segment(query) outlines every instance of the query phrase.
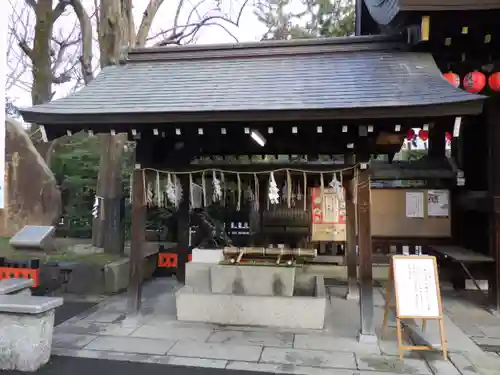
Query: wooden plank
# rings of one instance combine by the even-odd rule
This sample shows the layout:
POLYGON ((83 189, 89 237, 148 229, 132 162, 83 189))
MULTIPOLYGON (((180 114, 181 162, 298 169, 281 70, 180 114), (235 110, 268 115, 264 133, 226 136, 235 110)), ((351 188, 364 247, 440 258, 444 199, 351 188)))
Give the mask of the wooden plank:
POLYGON ((460 261, 465 263, 469 263, 494 262, 493 258, 484 255, 467 249, 463 247, 457 246, 430 246, 430 249, 441 255, 444 255, 453 259, 453 260, 460 261))

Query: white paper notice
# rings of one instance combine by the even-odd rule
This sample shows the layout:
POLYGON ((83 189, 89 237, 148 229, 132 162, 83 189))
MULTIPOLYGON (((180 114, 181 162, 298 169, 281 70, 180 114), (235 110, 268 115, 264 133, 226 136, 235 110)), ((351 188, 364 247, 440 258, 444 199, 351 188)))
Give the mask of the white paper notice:
POLYGON ((396 288, 395 292, 397 297, 398 313, 400 317, 413 317, 418 318, 429 317, 440 317, 439 301, 435 265, 433 257, 416 258, 412 255, 403 257, 393 258, 394 279, 396 288))
POLYGON ((424 192, 406 192, 406 217, 411 218, 424 218, 424 192))
POLYGON ((441 217, 445 217, 449 216, 449 194, 448 190, 428 190, 428 216, 441 217))

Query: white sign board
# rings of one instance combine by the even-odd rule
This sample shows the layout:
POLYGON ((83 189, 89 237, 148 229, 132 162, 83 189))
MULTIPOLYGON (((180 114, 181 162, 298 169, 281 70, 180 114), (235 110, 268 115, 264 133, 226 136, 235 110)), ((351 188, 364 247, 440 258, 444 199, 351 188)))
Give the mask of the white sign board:
POLYGON ((411 218, 424 218, 424 192, 406 192, 406 200, 405 204, 406 210, 406 217, 411 218))
POLYGON ((439 217, 449 217, 449 192, 446 190, 428 190, 428 207, 427 205, 428 212, 428 216, 439 217))
POLYGON ((441 317, 439 292, 436 265, 434 257, 400 256, 402 257, 393 257, 392 261, 393 267, 395 292, 397 304, 398 317, 431 318, 437 318, 441 317))

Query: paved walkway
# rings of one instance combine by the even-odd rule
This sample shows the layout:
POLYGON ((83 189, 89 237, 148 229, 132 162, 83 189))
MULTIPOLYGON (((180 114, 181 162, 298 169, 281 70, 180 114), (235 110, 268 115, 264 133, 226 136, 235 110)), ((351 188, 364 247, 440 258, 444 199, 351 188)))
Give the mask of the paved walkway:
MULTIPOLYGON (((389 330, 384 338, 379 337, 378 346, 357 343, 356 335, 359 330, 359 308, 357 302, 344 300, 342 296, 346 291, 341 287, 329 287, 330 301, 328 306, 325 329, 318 331, 304 331, 250 327, 242 327, 180 322, 176 320, 175 298, 173 293, 179 286, 171 279, 159 279, 147 285, 143 292, 144 301, 141 314, 137 316, 125 315, 127 300, 122 296, 114 297, 56 327, 54 338, 54 354, 61 356, 133 362, 187 366, 241 371, 245 370, 279 374, 332 375, 393 375, 397 374, 426 375, 498 375, 500 371, 500 358, 497 354, 485 353, 449 318, 445 317, 445 326, 450 354, 450 361, 443 361, 439 353, 431 353, 421 357, 415 354, 407 354, 404 361, 399 360, 394 330, 389 330)), ((383 295, 378 290, 375 296, 375 322, 382 322, 383 295)))
MULTIPOLYGON (((148 364, 118 361, 88 359, 82 358, 58 357, 54 357, 51 362, 35 373, 35 375, 131 375, 135 375, 139 374, 144 375, 243 375, 267 375, 261 373, 242 371, 231 371, 216 369, 201 368, 154 364, 148 364)), ((2 371, 2 375, 25 375, 26 373, 14 371, 2 371)))
POLYGON ((484 298, 478 291, 462 291, 460 292, 448 292, 444 301, 444 309, 453 322, 473 340, 478 345, 485 351, 496 353, 500 355, 500 315, 493 315, 485 309, 480 307, 484 302, 484 298))

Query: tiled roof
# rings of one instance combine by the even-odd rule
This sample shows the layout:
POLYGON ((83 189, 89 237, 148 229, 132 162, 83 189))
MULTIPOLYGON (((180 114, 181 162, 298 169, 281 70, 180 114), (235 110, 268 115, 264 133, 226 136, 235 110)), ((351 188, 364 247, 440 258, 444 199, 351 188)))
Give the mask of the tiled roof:
POLYGON ((377 41, 375 48, 367 48, 353 42, 364 38, 352 37, 352 43, 342 43, 356 48, 336 48, 333 42, 331 52, 326 48, 312 50, 297 49, 296 55, 292 49, 298 45, 290 43, 290 49, 283 43, 288 53, 274 53, 263 48, 247 48, 238 45, 238 51, 247 53, 234 54, 234 47, 214 55, 213 49, 194 48, 175 47, 158 54, 159 58, 138 58, 137 54, 124 65, 105 68, 90 85, 65 98, 23 110, 26 120, 30 122, 30 114, 76 115, 197 112, 335 109, 413 106, 465 102, 482 99, 479 95, 469 94, 453 87, 442 78, 439 70, 430 54, 398 51, 377 41), (179 51, 196 51, 188 56, 175 58, 179 51))

